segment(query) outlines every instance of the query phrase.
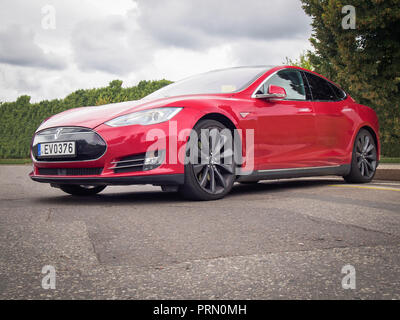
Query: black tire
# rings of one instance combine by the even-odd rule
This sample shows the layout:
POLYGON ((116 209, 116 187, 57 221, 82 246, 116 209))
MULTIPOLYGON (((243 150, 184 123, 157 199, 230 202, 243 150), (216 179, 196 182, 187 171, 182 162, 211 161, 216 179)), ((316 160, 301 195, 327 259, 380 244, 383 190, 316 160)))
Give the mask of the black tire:
POLYGON ((89 196, 94 195, 102 191, 106 188, 106 185, 95 186, 75 185, 60 185, 60 189, 65 192, 72 195, 77 196, 89 196))
POLYGON ((213 120, 202 120, 196 124, 192 132, 197 134, 190 137, 187 144, 187 153, 186 155, 188 163, 185 164, 185 170, 184 174, 185 180, 184 185, 179 186, 179 191, 186 199, 207 201, 220 199, 230 192, 235 180, 234 148, 232 140, 228 144, 226 139, 233 138, 230 130, 220 122, 213 120), (194 157, 195 161, 189 161, 187 157, 190 157, 191 148, 197 149, 198 156, 194 157), (201 137, 201 129, 206 135, 208 131, 208 137, 201 137), (201 162, 202 158, 206 158, 207 163, 201 162))
POLYGON ((375 174, 377 165, 377 150, 374 138, 369 131, 365 129, 361 129, 356 138, 353 148, 352 156, 351 169, 349 174, 343 177, 346 182, 353 183, 365 183, 370 182, 373 178, 375 174))

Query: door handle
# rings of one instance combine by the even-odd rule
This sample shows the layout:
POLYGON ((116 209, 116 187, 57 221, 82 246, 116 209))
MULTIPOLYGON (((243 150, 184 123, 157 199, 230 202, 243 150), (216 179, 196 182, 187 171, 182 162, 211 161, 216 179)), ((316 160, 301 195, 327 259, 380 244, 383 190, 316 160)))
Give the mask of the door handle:
POLYGON ((307 107, 303 107, 305 108, 299 108, 298 111, 300 113, 307 113, 312 111, 312 109, 307 107))

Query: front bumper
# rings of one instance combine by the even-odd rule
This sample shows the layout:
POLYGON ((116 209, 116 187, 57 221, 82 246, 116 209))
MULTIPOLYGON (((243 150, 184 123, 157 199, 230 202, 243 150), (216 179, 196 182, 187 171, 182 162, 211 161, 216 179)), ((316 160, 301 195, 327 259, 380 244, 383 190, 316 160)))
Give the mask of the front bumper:
POLYGON ((33 181, 55 184, 118 185, 141 184, 168 185, 184 184, 184 165, 179 159, 179 153, 185 149, 187 137, 196 122, 197 115, 186 116, 182 111, 174 119, 157 125, 143 126, 137 125, 122 127, 112 127, 102 124, 92 130, 106 143, 106 150, 102 156, 97 159, 80 161, 64 159, 58 159, 54 161, 50 159, 38 159, 32 151, 33 170, 30 176, 33 181), (163 150, 164 160, 162 164, 149 169, 143 166, 133 170, 124 168, 127 161, 130 166, 135 160, 127 160, 154 150, 163 150), (118 168, 116 168, 119 162, 123 164, 118 168), (188 134, 182 135, 182 131, 188 134))
POLYGON ((31 175, 31 179, 37 182, 48 183, 55 185, 67 184, 88 185, 130 185, 139 184, 166 185, 179 185, 184 183, 184 174, 169 174, 167 175, 156 175, 138 176, 116 177, 59 177, 41 176, 37 176, 31 175))

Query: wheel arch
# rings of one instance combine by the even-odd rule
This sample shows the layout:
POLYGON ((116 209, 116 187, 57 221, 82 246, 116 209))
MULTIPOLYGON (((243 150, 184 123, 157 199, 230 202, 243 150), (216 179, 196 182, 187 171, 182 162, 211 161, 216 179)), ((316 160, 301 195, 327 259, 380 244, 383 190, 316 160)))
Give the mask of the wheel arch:
POLYGON ((200 121, 205 120, 213 120, 218 121, 225 125, 225 126, 231 130, 234 130, 238 128, 236 126, 231 119, 224 115, 220 113, 209 113, 207 114, 206 114, 197 121, 196 124, 200 121))
MULTIPOLYGON (((378 135, 372 127, 366 124, 364 124, 364 125, 360 127, 355 136, 356 137, 359 132, 363 129, 367 130, 372 136, 374 140, 375 144, 377 147, 377 153, 378 161, 380 158, 380 144, 379 140, 378 135)), ((355 141, 355 138, 354 139, 355 141)))
MULTIPOLYGON (((224 115, 220 113, 212 112, 214 113, 210 113, 206 114, 199 119, 198 120, 195 125, 201 121, 204 120, 214 120, 219 122, 226 126, 227 128, 231 130, 232 134, 234 134, 234 131, 238 129, 237 127, 231 119, 225 115, 224 115)), ((243 158, 243 153, 242 144, 243 146, 241 139, 234 139, 235 146, 234 147, 234 152, 237 153, 238 160, 242 163, 243 158)))

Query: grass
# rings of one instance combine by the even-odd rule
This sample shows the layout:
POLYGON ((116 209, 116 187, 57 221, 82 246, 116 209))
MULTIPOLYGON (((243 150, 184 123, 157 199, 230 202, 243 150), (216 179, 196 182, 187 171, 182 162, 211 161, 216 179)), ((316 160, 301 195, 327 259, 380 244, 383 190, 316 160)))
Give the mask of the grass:
POLYGON ((30 164, 32 163, 31 159, 0 159, 0 165, 9 164, 30 164))
POLYGON ((400 165, 400 157, 383 157, 380 159, 380 163, 399 163, 400 165))

